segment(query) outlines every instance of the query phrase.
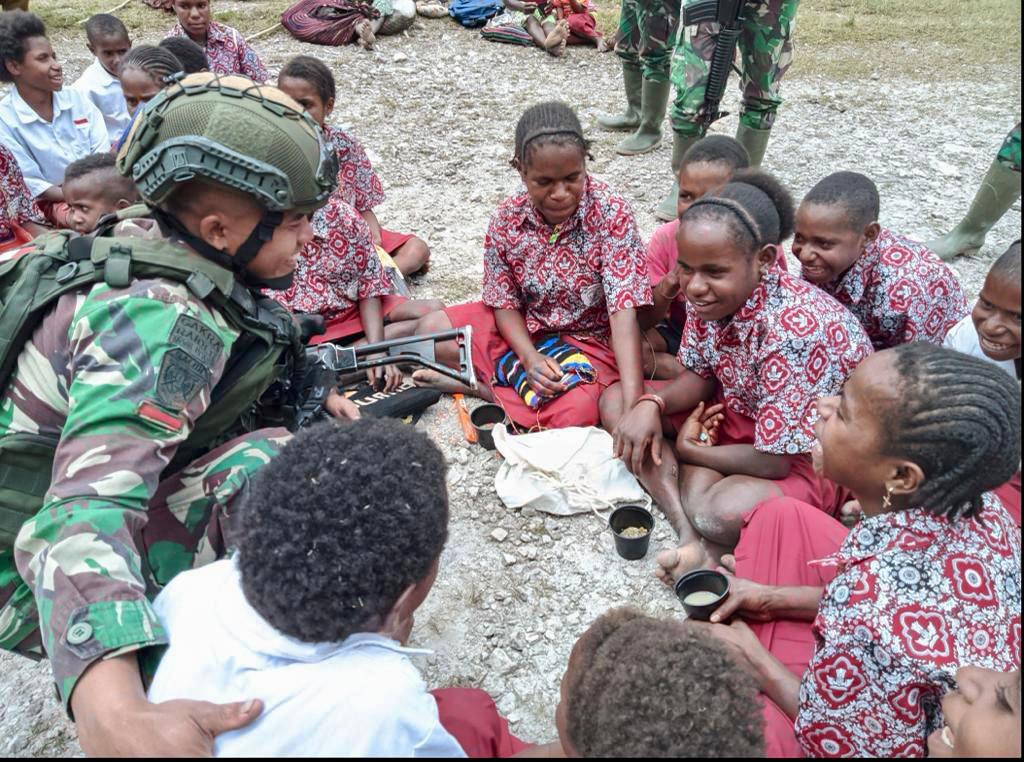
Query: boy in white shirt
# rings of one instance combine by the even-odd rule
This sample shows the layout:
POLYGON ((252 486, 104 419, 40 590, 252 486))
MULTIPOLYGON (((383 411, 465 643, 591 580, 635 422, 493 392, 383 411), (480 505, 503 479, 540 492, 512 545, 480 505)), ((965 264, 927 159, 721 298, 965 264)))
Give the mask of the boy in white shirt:
POLYGON ((944 341, 944 346, 994 363, 1020 381, 1021 332, 1021 244, 1019 239, 1013 243, 991 266, 972 312, 950 329, 944 341))
POLYGON ((306 428, 258 474, 236 519, 236 557, 177 575, 154 602, 170 643, 148 692, 151 702, 192 699, 220 702, 260 699, 264 712, 249 726, 216 737, 216 756, 508 756, 526 746, 511 736, 486 693, 459 688, 429 693, 411 657, 428 652, 404 647, 413 625, 413 615, 431 590, 447 535, 448 509, 445 459, 428 437, 397 421, 370 419, 306 428))
POLYGON ((130 117, 121 87, 119 77, 121 59, 131 47, 131 42, 127 29, 118 18, 110 14, 94 14, 86 21, 85 28, 88 49, 96 57, 71 87, 87 97, 102 113, 111 145, 119 138, 130 121, 130 117))
POLYGON ((63 72, 46 35, 45 25, 36 15, 22 11, 10 11, 0 14, 0 81, 14 85, 0 101, 0 141, 8 148, 20 167, 27 187, 49 221, 58 227, 68 227, 68 212, 61 185, 67 164, 87 155, 109 150, 110 144, 102 115, 90 101, 78 92, 63 88, 63 72))

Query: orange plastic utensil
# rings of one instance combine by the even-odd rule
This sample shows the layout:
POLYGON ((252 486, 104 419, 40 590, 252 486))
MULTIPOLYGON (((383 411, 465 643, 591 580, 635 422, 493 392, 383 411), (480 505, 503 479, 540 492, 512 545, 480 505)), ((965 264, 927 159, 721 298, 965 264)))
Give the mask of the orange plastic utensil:
POLYGON ((470 443, 477 443, 478 439, 477 433, 471 422, 469 412, 465 402, 464 395, 460 393, 455 393, 454 398, 457 412, 459 419, 466 441, 470 443))

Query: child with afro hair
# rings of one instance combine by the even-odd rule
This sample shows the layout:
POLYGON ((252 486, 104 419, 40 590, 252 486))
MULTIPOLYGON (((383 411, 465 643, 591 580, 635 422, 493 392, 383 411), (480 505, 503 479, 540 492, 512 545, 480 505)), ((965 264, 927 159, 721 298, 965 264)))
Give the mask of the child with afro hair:
POLYGON ((675 757, 731 757, 739 759, 764 756, 763 720, 754 679, 732 658, 727 646, 698 624, 655 619, 631 607, 613 609, 596 620, 574 645, 561 686, 561 699, 556 714, 556 724, 565 756, 654 758, 675 757))
POLYGON ((427 436, 394 420, 364 420, 337 425, 330 423, 303 430, 259 473, 238 517, 237 555, 176 576, 154 603, 170 643, 151 684, 149 700, 196 699, 222 703, 259 697, 265 709, 257 721, 242 730, 221 735, 214 741, 217 756, 508 756, 523 749, 485 692, 472 689, 446 689, 430 694, 411 658, 428 652, 407 648, 414 613, 431 591, 447 536, 448 508, 445 458, 427 436))

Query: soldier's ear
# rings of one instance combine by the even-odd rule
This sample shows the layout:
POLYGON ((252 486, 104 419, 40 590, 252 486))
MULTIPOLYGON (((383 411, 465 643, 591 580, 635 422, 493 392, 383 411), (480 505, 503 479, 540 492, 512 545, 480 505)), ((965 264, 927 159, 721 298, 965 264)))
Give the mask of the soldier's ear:
POLYGON ((199 219, 198 226, 198 236, 209 245, 218 250, 227 253, 230 248, 230 235, 227 221, 220 212, 210 212, 199 219))

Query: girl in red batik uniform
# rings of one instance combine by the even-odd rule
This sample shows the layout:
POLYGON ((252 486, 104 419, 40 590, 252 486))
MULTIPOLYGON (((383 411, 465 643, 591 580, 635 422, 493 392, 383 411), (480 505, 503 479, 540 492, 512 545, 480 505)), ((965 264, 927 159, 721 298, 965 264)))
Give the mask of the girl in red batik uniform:
POLYGON ((14 157, 4 144, 0 144, 0 252, 22 245, 46 230, 42 213, 26 187, 21 171, 14 157))
POLYGON ((209 0, 174 0, 172 7, 179 21, 167 32, 167 37, 188 37, 205 51, 210 71, 221 75, 240 74, 259 84, 265 83, 268 78, 267 70, 256 52, 239 32, 231 27, 212 20, 209 0))
MULTIPOLYGON (((814 462, 820 472, 850 490, 864 509, 865 518, 851 531, 807 503, 781 497, 757 506, 747 518, 733 559, 724 559, 735 571, 727 600, 712 616, 714 633, 733 644, 756 675, 766 696, 766 745, 791 757, 924 757, 927 745, 937 751, 968 747, 956 735, 969 732, 959 717, 943 716, 962 667, 981 667, 1006 673, 1019 669, 1021 649, 1021 550, 1019 530, 1003 506, 990 492, 1017 471, 1020 453, 1020 392, 1017 383, 989 362, 918 341, 870 356, 851 375, 841 396, 821 399, 814 462)), ((1004 694, 1001 711, 1013 714, 1004 694)))
MULTIPOLYGON (((636 310, 652 303, 643 247, 629 204, 587 173, 588 145, 574 111, 561 102, 545 102, 527 109, 516 126, 514 161, 527 190, 502 202, 492 219, 485 242, 483 301, 455 306, 420 320, 417 334, 469 325, 473 328, 473 358, 477 378, 486 384, 480 395, 497 400, 514 422, 524 427, 592 426, 599 423, 598 400, 602 389, 621 380, 622 395, 631 402, 642 393, 640 338, 636 310), (552 335, 581 351, 595 372, 593 382, 566 388, 564 367, 541 348, 552 335), (545 401, 533 408, 515 388, 497 383, 496 366, 512 350, 516 367, 530 388, 523 391, 545 401)), ((454 345, 438 344, 438 358, 455 364, 454 345)), ((426 386, 438 384, 437 374, 420 370, 413 378, 426 386)))
POLYGON ((940 258, 921 244, 881 228, 878 222, 880 203, 877 187, 867 176, 854 172, 837 172, 823 179, 807 193, 797 212, 792 253, 802 264, 802 277, 830 294, 857 316, 877 350, 915 341, 926 341, 941 346, 946 335, 970 311, 958 278, 940 258))
POLYGON ((336 84, 330 71, 320 60, 307 56, 297 56, 288 62, 279 74, 278 87, 297 101, 321 127, 328 148, 336 153, 338 160, 338 195, 360 213, 369 225, 374 243, 391 256, 402 275, 407 276, 424 270, 428 263, 430 251, 426 243, 414 235, 382 229, 373 209, 385 199, 383 187, 359 141, 342 129, 330 126, 326 122, 335 106, 336 84))
POLYGON ((636 474, 680 534, 680 548, 658 555, 659 575, 666 581, 686 570, 713 561, 737 541, 744 514, 767 498, 784 495, 800 498, 828 512, 838 511, 844 501, 841 491, 813 473, 810 458, 817 397, 836 394, 857 364, 873 350, 856 317, 827 295, 777 267, 777 243, 792 231, 792 204, 785 189, 769 176, 760 172, 693 203, 682 216, 677 238, 680 287, 687 299, 687 317, 678 357, 686 372, 670 382, 648 382, 648 392, 634 404, 624 402, 618 389, 609 389, 601 403, 605 426, 614 433, 616 452, 636 474), (674 436, 674 446, 662 437, 674 436))

